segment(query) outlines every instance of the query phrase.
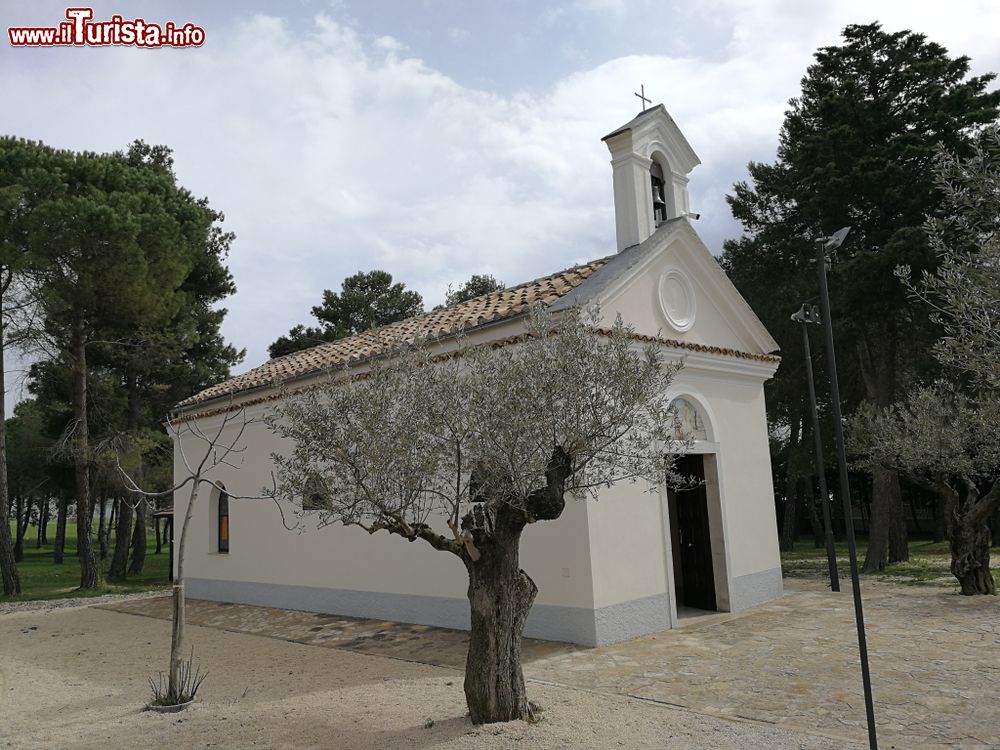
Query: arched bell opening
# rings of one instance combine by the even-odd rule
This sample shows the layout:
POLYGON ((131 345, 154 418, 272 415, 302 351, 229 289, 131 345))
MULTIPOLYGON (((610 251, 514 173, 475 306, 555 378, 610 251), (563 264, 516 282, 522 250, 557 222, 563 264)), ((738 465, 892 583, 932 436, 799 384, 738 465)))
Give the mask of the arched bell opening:
POLYGON ((659 163, 654 160, 650 168, 651 189, 654 220, 654 225, 658 226, 666 220, 667 216, 666 193, 666 185, 663 168, 659 163))
POLYGON ((660 150, 655 150, 650 156, 650 177, 652 208, 655 227, 674 217, 676 213, 675 209, 673 176, 666 156, 660 150))

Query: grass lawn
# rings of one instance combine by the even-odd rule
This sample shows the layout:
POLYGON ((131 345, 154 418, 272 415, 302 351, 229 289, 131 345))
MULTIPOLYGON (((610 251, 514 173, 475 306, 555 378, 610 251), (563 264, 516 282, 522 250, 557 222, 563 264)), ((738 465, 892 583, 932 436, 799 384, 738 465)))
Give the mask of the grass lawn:
MULTIPOLYGON (((909 545, 910 561, 889 566, 882 572, 865 575, 872 579, 915 584, 958 585, 950 570, 950 550, 947 542, 911 541, 909 545)), ((797 542, 793 551, 781 553, 784 577, 792 578, 828 578, 828 570, 825 548, 816 548, 811 540, 797 542)), ((849 579, 850 574, 847 544, 838 542, 835 546, 839 573, 842 580, 849 579)), ((993 547, 991 551, 991 569, 1000 568, 1000 547, 993 547)), ((863 562, 867 547, 867 540, 857 539, 859 567, 863 562)))
MULTIPOLYGON (((170 587, 167 581, 168 571, 168 551, 165 546, 161 555, 155 555, 155 536, 149 536, 143 573, 137 576, 130 576, 126 582, 112 584, 105 582, 96 589, 83 592, 77 590, 80 577, 79 563, 75 553, 76 547, 76 523, 67 522, 65 554, 63 565, 54 565, 51 543, 36 549, 37 527, 29 527, 25 540, 24 558, 18 565, 23 593, 17 597, 6 597, 0 594, 0 601, 50 599, 96 596, 111 593, 128 593, 170 587)), ((51 542, 55 539, 55 522, 48 524, 48 537, 51 542)), ((99 562, 103 574, 110 562, 113 545, 109 550, 108 559, 99 562)), ((97 549, 96 529, 92 538, 97 549)))

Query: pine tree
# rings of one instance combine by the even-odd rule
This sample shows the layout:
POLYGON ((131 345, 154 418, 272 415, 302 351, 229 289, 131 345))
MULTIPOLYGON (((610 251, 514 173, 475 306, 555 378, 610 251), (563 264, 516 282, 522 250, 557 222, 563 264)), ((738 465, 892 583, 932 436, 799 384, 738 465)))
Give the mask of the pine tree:
POLYGON ((274 358, 414 316, 423 312, 423 299, 417 292, 406 290, 403 283, 394 283, 390 273, 380 270, 374 270, 366 273, 360 272, 344 280, 339 294, 330 290, 324 290, 322 303, 312 308, 312 314, 319 322, 319 327, 296 326, 269 346, 270 357, 274 358))
MULTIPOLYGON (((959 156, 968 153, 978 128, 997 119, 1000 92, 986 90, 994 75, 969 77, 969 58, 949 56, 946 49, 913 32, 885 32, 879 24, 847 26, 843 45, 821 48, 802 81, 801 95, 791 101, 781 130, 777 158, 773 164, 750 163, 750 183, 738 183, 729 199, 734 216, 744 225, 744 238, 726 243, 723 265, 752 305, 768 299, 758 310, 793 362, 798 348, 788 314, 815 293, 812 238, 849 224, 854 230, 831 270, 835 331, 852 357, 843 359, 848 412, 864 400, 883 410, 896 401, 907 384, 933 365, 929 350, 938 333, 924 310, 914 305, 892 273, 895 266, 906 263, 917 273, 937 265, 922 228, 925 217, 939 210, 932 165, 938 145, 959 156), (752 273, 750 269, 767 267, 768 274, 752 273)), ((879 467, 873 469, 873 501, 869 548, 864 567, 869 572, 908 557, 905 520, 897 472, 879 467)), ((770 392, 788 400, 778 413, 794 411, 805 387, 798 368, 782 367, 770 392)))

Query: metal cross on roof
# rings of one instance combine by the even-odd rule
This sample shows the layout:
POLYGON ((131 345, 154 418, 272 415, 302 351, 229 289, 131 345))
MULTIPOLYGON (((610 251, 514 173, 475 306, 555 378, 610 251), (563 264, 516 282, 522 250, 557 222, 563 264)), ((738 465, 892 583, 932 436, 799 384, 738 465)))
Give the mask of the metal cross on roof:
POLYGON ((641 85, 640 88, 641 93, 635 91, 634 95, 642 100, 642 111, 644 112, 646 109, 646 103, 652 104, 652 99, 645 97, 644 86, 645 85, 641 85))

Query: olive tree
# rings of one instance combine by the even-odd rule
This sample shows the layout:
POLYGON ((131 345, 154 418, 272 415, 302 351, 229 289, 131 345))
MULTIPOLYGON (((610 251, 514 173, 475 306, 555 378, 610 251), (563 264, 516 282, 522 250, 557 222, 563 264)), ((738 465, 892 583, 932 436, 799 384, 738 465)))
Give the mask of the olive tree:
POLYGON ((991 532, 988 521, 1000 506, 1000 402, 995 397, 974 401, 941 383, 936 387, 918 389, 905 401, 884 410, 865 404, 851 422, 851 447, 865 456, 864 463, 876 464, 902 472, 912 482, 938 495, 942 499, 951 554, 951 570, 965 595, 995 594, 995 585, 990 569, 991 532))
POLYGON ((266 419, 272 429, 291 442, 290 454, 274 456, 277 478, 276 498, 320 511, 320 524, 339 523, 427 544, 459 559, 468 572, 471 631, 464 686, 470 716, 475 724, 531 718, 520 661, 522 633, 538 587, 518 563, 521 535, 527 525, 560 518, 568 497, 582 497, 622 480, 657 486, 673 478, 672 457, 680 449, 666 392, 680 364, 666 361, 656 346, 639 346, 632 331, 619 320, 610 332, 598 332, 589 325, 597 311, 571 310, 556 317, 535 308, 522 336, 475 347, 459 338, 457 349, 441 341, 414 341, 373 362, 362 375, 357 369, 335 373, 321 386, 284 398, 266 419))

